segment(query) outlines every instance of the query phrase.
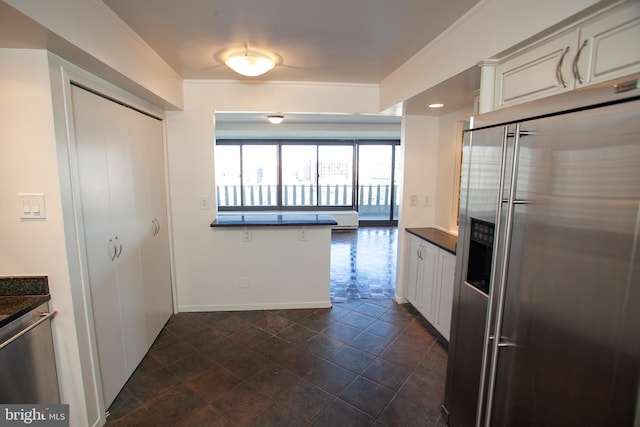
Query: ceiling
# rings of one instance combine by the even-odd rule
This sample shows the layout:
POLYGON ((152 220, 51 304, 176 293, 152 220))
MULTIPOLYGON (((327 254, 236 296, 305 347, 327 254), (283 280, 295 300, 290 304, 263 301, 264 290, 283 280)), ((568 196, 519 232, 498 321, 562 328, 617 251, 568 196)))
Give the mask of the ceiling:
MULTIPOLYGON (((480 0, 314 0, 134 0, 102 0, 184 79, 200 79, 335 82, 353 84, 377 84, 408 60, 463 15, 477 4, 480 0), (236 74, 222 64, 221 55, 225 50, 244 47, 268 50, 281 57, 281 64, 263 76, 245 77, 236 74)), ((407 101, 404 106, 405 114, 439 115, 471 106, 473 101, 472 91, 478 88, 479 70, 475 67, 407 101), (444 102, 446 108, 429 111, 425 106, 432 102, 444 102)), ((38 25, 0 1, 0 47, 51 48, 52 37, 38 25)), ((356 121, 375 121, 374 117, 357 117, 356 121)), ((385 114, 396 115, 402 113, 400 108, 385 114)))
MULTIPOLYGON (((321 0, 191 0, 184 2, 172 0, 103 0, 108 6, 185 79, 217 79, 332 82, 364 84, 377 84, 408 60, 480 1, 478 0, 321 0), (281 57, 281 64, 266 74, 255 78, 239 76, 222 64, 222 54, 229 49, 247 47, 270 51, 281 57)), ((479 70, 473 69, 436 88, 418 96, 405 106, 405 114, 439 115, 473 105, 472 91, 478 88, 479 70), (424 106, 435 101, 446 103, 444 109, 430 111, 424 106)), ((358 122, 374 121, 373 117, 350 118, 358 122)), ((251 117, 244 117, 238 121, 250 121, 251 117)), ((224 120, 235 120, 230 114, 224 120)))
POLYGON ((272 52, 282 57, 282 64, 259 80, 336 82, 377 84, 431 41, 476 4, 480 0, 320 0, 190 0, 186 1, 164 0, 103 0, 118 15, 172 67, 185 79, 236 79, 240 77, 221 64, 219 54, 230 48, 256 48, 272 52))

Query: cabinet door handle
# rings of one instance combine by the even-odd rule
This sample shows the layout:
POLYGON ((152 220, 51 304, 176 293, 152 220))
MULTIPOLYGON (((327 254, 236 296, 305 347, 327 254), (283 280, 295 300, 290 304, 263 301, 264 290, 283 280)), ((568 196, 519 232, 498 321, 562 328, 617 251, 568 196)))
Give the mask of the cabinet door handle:
POLYGON ((587 40, 584 40, 584 41, 580 47, 573 61, 573 72, 574 76, 580 85, 581 84, 583 83, 583 78, 580 73, 579 66, 579 61, 581 54, 583 50, 587 45, 587 40))
POLYGON ((158 233, 158 225, 156 219, 153 219, 152 222, 152 236, 155 237, 158 233))
POLYGON ((110 238, 109 241, 109 251, 110 253, 112 248, 113 250, 113 252, 111 256, 111 261, 114 261, 116 257, 117 253, 117 249, 115 244, 112 238, 110 238))
POLYGON ((563 76, 562 69, 563 62, 566 55, 570 50, 570 46, 567 46, 560 58, 556 67, 556 77, 563 87, 563 88, 567 88, 567 83, 563 76))
POLYGON ((156 228, 156 235, 155 233, 156 237, 159 233, 161 229, 161 227, 158 220, 156 219, 155 218, 156 228))
POLYGON ((123 248, 123 246, 121 242, 117 236, 116 235, 115 240, 118 244, 118 247, 117 254, 116 258, 119 258, 121 256, 123 248))

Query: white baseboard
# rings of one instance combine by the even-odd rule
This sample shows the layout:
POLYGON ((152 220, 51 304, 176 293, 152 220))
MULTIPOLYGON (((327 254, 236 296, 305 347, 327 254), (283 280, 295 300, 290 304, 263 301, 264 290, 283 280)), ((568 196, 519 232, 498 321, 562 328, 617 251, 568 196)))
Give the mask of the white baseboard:
POLYGON ((405 304, 410 302, 404 297, 401 297, 396 294, 393 299, 394 299, 395 302, 399 304, 405 304))

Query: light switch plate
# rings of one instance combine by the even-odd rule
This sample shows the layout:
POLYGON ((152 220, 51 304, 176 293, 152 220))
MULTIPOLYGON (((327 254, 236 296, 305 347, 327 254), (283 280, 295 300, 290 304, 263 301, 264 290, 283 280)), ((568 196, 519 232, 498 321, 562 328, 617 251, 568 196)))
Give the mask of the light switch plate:
POLYGON ((20 213, 20 219, 46 219, 46 210, 44 193, 18 193, 18 198, 20 213))
POLYGON ((200 209, 203 210, 209 210, 209 198, 207 197, 201 197, 200 200, 200 209))

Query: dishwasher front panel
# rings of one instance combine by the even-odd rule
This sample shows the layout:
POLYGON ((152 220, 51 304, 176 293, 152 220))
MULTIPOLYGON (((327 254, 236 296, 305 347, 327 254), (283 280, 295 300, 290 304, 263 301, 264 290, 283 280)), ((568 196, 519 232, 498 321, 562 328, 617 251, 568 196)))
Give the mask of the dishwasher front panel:
POLYGON ((60 403, 58 384, 51 330, 51 316, 44 319, 44 313, 49 313, 48 304, 45 303, 0 329, 0 384, 0 404, 45 404, 60 403))

